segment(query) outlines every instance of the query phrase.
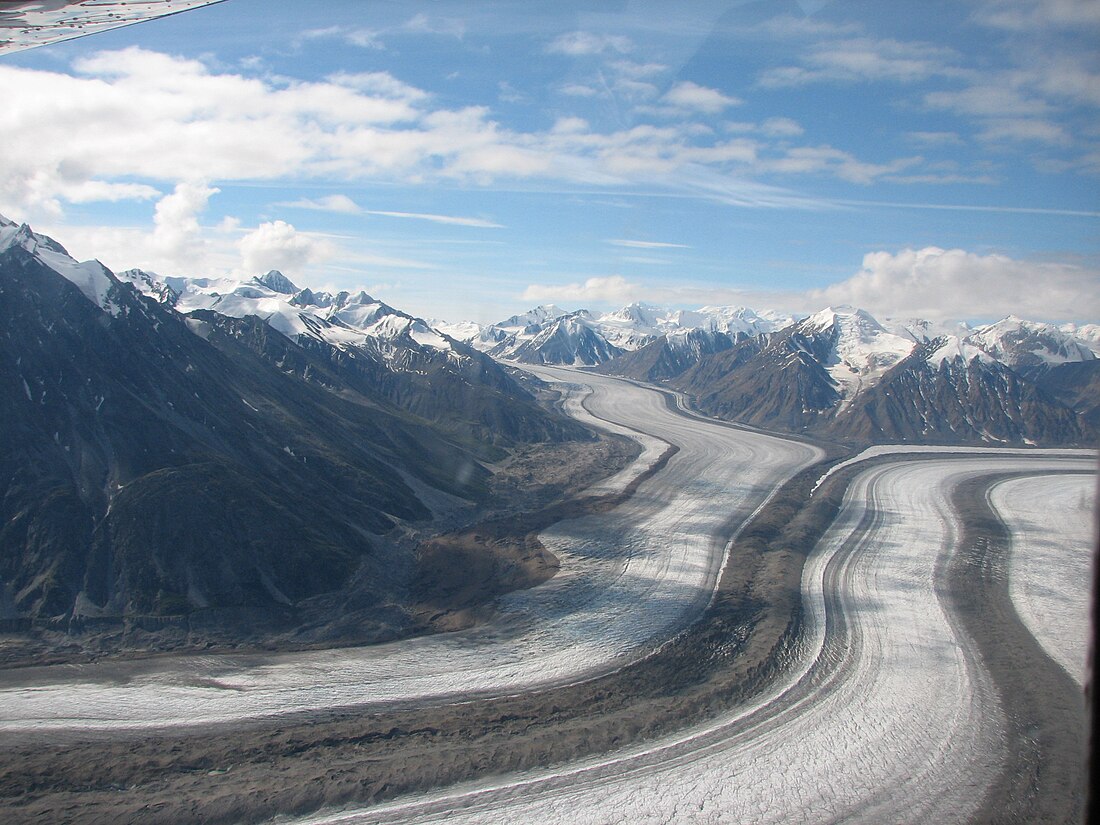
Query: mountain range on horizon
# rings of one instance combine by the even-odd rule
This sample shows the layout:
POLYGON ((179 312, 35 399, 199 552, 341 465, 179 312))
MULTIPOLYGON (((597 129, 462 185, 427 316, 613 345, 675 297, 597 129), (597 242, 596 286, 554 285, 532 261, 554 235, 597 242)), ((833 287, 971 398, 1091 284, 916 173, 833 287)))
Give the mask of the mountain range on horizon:
POLYGON ((605 315, 544 305, 484 328, 471 323, 435 326, 500 359, 521 363, 574 365, 647 382, 663 383, 688 395, 702 413, 763 428, 839 439, 854 444, 884 442, 951 444, 1081 445, 1094 443, 1100 422, 1100 324, 1049 324, 1012 316, 974 328, 964 322, 932 319, 877 319, 865 310, 848 306, 828 307, 805 318, 732 306, 677 310, 636 303, 605 315))
MULTIPOLYGON (((490 325, 421 319, 385 304, 363 291, 324 292, 298 286, 275 270, 244 280, 228 277, 165 277, 135 269, 117 273, 117 280, 183 315, 198 330, 208 314, 242 323, 263 322, 270 357, 284 369, 305 376, 307 368, 278 352, 289 340, 357 386, 362 384, 399 407, 427 419, 474 449, 561 436, 541 415, 515 415, 514 383, 503 364, 576 365, 630 378, 664 384, 687 393, 704 413, 765 428, 833 437, 856 443, 891 441, 950 443, 1089 444, 1100 421, 1097 387, 1100 383, 1100 324, 1051 324, 1012 316, 979 327, 948 319, 877 318, 859 307, 828 307, 807 317, 740 306, 707 306, 689 310, 634 303, 604 314, 544 304, 490 325), (971 397, 984 385, 986 399, 971 397)), ((0 217, 4 233, 34 233, 0 217)), ((70 276, 79 281, 90 264, 73 264, 70 276)), ((97 301, 94 285, 81 286, 97 301)))

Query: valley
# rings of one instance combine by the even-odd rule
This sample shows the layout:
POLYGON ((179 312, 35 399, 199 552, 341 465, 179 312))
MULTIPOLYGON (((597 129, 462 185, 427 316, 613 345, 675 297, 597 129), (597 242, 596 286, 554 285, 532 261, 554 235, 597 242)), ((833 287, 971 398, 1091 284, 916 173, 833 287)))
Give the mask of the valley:
MULTIPOLYGON (((606 484, 620 489, 674 443, 681 449, 622 508, 544 530, 542 540, 562 559, 562 571, 546 585, 508 596, 497 618, 478 629, 371 648, 239 660, 211 657, 114 668, 83 667, 7 680, 2 695, 6 780, 37 788, 48 771, 50 788, 9 809, 24 814, 77 808, 91 818, 144 811, 151 821, 236 821, 418 792, 417 797, 376 808, 339 810, 307 821, 516 821, 555 822, 567 810, 581 821, 663 821, 688 809, 697 822, 734 811, 784 822, 792 810, 826 811, 871 823, 917 809, 934 818, 983 820, 999 811, 997 786, 1027 754, 1006 723, 1001 695, 1015 695, 1021 680, 1038 680, 1059 709, 1040 759, 1076 765, 1080 745, 1059 732, 1082 711, 1071 677, 1041 654, 1013 676, 989 654, 989 639, 975 638, 951 593, 970 518, 956 491, 987 478, 1038 476, 1079 496, 1094 480, 1095 456, 1087 451, 882 451, 826 475, 822 468, 797 472, 822 455, 810 447, 676 413, 658 393, 612 379, 560 370, 551 376, 572 385, 570 409, 626 428, 645 443, 636 465, 606 484), (642 501, 655 520, 648 538, 616 522, 642 501), (711 518, 707 541, 664 536, 711 518), (620 554, 604 535, 637 535, 620 554), (465 781, 457 790, 430 792, 434 786, 465 781), (119 799, 106 792, 119 784, 131 789, 119 799), (90 752, 113 754, 95 767, 90 752), (520 770, 515 778, 478 779, 520 770)), ((1035 789, 1013 803, 1032 811, 1058 800, 1077 806, 1081 780, 1063 772, 1059 790, 1035 789)), ((1070 548, 1088 536, 1077 524, 1055 541, 1070 548)), ((1033 541, 1034 530, 1015 522, 1010 541, 1033 541)), ((1077 640, 1085 626, 1054 622, 1077 640)), ((1007 582, 981 585, 1005 597, 1007 582)))
POLYGON ((920 4, 700 0, 682 4, 457 0, 274 2, 267 0, 9 0, 0 9, 0 640, 0 825, 889 825, 903 823, 1080 825, 1100 819, 1095 639, 1100 583, 1100 14, 1098 0, 933 0, 920 4))

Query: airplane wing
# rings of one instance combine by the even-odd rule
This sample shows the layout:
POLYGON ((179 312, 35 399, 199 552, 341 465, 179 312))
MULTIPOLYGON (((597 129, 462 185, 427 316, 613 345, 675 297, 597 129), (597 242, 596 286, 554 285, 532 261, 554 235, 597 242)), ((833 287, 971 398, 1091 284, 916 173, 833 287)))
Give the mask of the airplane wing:
POLYGON ((0 3, 0 55, 100 32, 224 1, 222 0, 6 0, 0 3))

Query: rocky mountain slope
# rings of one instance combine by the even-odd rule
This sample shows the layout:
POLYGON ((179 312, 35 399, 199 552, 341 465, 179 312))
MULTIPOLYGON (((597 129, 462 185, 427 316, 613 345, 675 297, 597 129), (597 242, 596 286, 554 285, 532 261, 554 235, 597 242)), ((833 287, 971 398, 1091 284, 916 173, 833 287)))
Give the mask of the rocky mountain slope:
POLYGON ((256 352, 280 368, 307 380, 322 380, 316 368, 286 355, 287 342, 296 343, 355 389, 380 396, 396 406, 423 417, 465 441, 471 449, 484 451, 526 442, 576 437, 581 433, 571 422, 545 414, 492 358, 431 328, 428 323, 378 301, 364 292, 332 294, 299 288, 276 270, 244 282, 226 278, 164 278, 135 269, 119 275, 144 293, 196 318, 208 311, 222 317, 263 319, 264 338, 250 337, 256 352))
POLYGON ((0 224, 0 570, 0 620, 49 620, 86 624, 123 618, 143 623, 187 615, 191 634, 198 628, 294 627, 325 594, 345 593, 339 610, 364 617, 364 634, 397 632, 411 622, 403 606, 416 571, 410 544, 397 539, 442 508, 472 510, 486 499, 490 472, 482 462, 509 445, 591 436, 584 429, 546 410, 484 355, 440 336, 418 320, 361 296, 309 296, 275 273, 224 292, 208 284, 166 282, 136 270, 117 276, 95 261, 78 264, 57 242, 3 219, 0 224), (456 424, 443 425, 449 392, 461 400, 456 424), (479 437, 490 429, 498 433, 495 445, 479 437))

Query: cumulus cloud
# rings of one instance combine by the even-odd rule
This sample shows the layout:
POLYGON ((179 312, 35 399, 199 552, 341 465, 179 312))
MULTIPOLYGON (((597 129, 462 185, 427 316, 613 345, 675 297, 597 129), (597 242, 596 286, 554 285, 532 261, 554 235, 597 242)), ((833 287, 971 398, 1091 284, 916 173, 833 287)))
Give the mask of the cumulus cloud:
POLYGON ((236 228, 236 219, 224 218, 212 238, 200 222, 210 200, 219 190, 202 182, 189 181, 178 184, 171 193, 162 197, 155 205, 152 231, 134 227, 70 225, 57 228, 48 223, 37 226, 40 231, 63 240, 68 250, 78 259, 96 258, 115 271, 137 267, 164 275, 204 276, 213 271, 225 272, 233 267, 237 255, 230 238, 236 228))
POLYGON ((734 97, 728 96, 716 89, 702 86, 690 81, 683 81, 670 88, 663 97, 663 101, 675 107, 710 114, 717 114, 727 107, 740 104, 742 101, 734 97))
POLYGON ((1021 261, 999 254, 982 255, 962 250, 927 247, 919 250, 905 249, 895 254, 883 251, 868 253, 859 272, 843 282, 806 294, 811 304, 849 304, 865 308, 874 313, 892 316, 995 318, 1011 314, 1043 320, 1076 320, 1100 317, 1100 272, 1067 264, 1021 261))
POLYGON ((300 272, 308 265, 327 258, 330 252, 325 242, 297 231, 294 226, 281 220, 262 224, 242 238, 238 244, 241 255, 243 273, 247 275, 261 274, 273 269, 289 274, 300 272))
POLYGON ((184 182, 177 185, 172 193, 161 199, 155 207, 154 219, 153 246, 162 261, 177 272, 192 267, 192 271, 200 271, 204 263, 206 246, 198 218, 206 210, 209 199, 220 190, 198 182, 184 182))

